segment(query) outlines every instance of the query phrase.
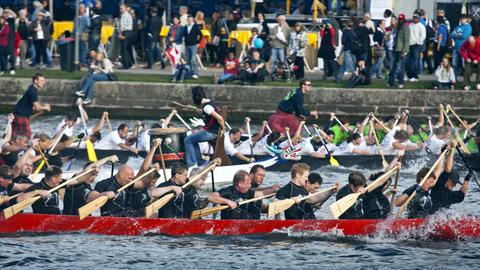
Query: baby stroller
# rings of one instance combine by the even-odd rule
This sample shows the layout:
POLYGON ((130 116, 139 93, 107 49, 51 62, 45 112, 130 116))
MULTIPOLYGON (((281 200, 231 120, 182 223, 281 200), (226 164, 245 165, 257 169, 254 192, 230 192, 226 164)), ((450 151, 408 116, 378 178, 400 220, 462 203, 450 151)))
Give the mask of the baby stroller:
POLYGON ((289 84, 291 81, 291 66, 293 62, 291 61, 290 57, 287 57, 285 63, 277 62, 276 64, 276 68, 274 76, 275 81, 276 80, 284 80, 288 82, 289 84))

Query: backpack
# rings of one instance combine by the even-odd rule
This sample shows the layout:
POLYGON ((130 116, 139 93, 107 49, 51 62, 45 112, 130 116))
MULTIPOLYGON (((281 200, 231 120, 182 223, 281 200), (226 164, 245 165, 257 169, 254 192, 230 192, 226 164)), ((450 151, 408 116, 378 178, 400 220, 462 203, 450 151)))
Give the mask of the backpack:
POLYGON ((428 24, 425 25, 426 31, 426 39, 427 43, 429 41, 433 41, 435 38, 435 32, 432 27, 428 24))

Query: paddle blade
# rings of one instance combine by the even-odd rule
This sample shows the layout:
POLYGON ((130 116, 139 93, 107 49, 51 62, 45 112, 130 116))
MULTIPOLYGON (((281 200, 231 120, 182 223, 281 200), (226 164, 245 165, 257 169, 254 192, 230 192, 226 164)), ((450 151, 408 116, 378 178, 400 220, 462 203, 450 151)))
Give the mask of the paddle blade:
POLYGON ((332 156, 330 156, 330 163, 331 165, 336 167, 340 166, 339 162, 332 156))
POLYGON ((220 205, 222 206, 211 207, 198 210, 192 212, 191 219, 198 219, 202 217, 210 215, 226 209, 229 208, 227 205, 220 205))
POLYGON ((97 162, 97 159, 93 144, 90 140, 86 140, 85 142, 87 151, 87 153, 89 161, 97 162))
POLYGON ((346 196, 341 199, 330 205, 330 209, 333 217, 337 219, 346 211, 353 205, 355 204, 358 199, 360 195, 360 193, 353 193, 346 196))
POLYGON ((20 202, 14 205, 3 210, 4 218, 7 219, 22 211, 26 208, 34 203, 39 199, 41 198, 40 196, 36 196, 31 198, 30 198, 20 202))
POLYGON ((78 211, 79 216, 80 220, 82 220, 86 217, 90 215, 92 213, 97 209, 101 207, 108 201, 108 197, 106 196, 100 196, 100 197, 85 205, 79 208, 78 211))
POLYGON ((295 203, 296 202, 292 199, 284 199, 286 200, 282 200, 270 203, 268 207, 268 217, 273 217, 278 214, 288 209, 294 205, 295 203))
POLYGON ((45 163, 45 159, 42 159, 41 163, 39 165, 35 171, 33 175, 32 180, 34 181, 39 173, 43 167, 45 163))
POLYGON ((170 193, 162 197, 146 207, 145 210, 145 217, 148 218, 155 218, 155 216, 159 209, 160 209, 173 199, 175 195, 170 193))

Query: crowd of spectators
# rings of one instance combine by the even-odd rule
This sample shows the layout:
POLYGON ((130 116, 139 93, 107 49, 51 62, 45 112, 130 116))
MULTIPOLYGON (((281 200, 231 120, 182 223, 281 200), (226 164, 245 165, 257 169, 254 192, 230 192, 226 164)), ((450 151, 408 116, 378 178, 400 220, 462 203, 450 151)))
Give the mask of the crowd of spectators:
MULTIPOLYGON (((115 33, 110 39, 116 39, 120 45, 119 56, 107 53, 101 41, 102 19, 101 15, 102 1, 96 1, 94 6, 79 5, 79 17, 74 26, 74 31, 79 30, 79 60, 81 65, 91 71, 77 94, 90 102, 94 81, 113 79, 113 68, 128 69, 135 67, 139 57, 144 57, 146 69, 151 69, 158 63, 163 70, 169 63, 173 82, 182 82, 186 79, 198 79, 205 60, 209 67, 224 68, 223 73, 216 76, 215 82, 222 83, 237 80, 245 84, 254 84, 269 80, 299 80, 305 77, 305 69, 310 70, 307 59, 308 35, 309 30, 299 21, 289 25, 285 14, 278 14, 274 26, 267 24, 266 15, 259 11, 252 19, 248 12, 235 7, 213 12, 210 19, 201 11, 192 13, 187 6, 179 6, 178 15, 173 16, 171 23, 165 21, 165 8, 157 2, 147 7, 145 14, 139 16, 134 9, 123 4, 119 8, 119 15, 115 23, 115 33), (239 42, 230 36, 240 23, 254 23, 248 43, 239 50, 239 42), (170 26, 165 38, 160 35, 163 26, 170 26)), ((435 75, 437 79, 433 84, 434 89, 455 89, 459 76, 463 77, 462 89, 480 88, 478 75, 472 85, 470 78, 480 62, 480 46, 476 45, 479 39, 472 34, 472 17, 462 13, 458 25, 453 30, 442 9, 436 10, 436 18, 430 20, 423 9, 417 9, 410 17, 403 13, 395 14, 385 9, 384 19, 372 21, 370 13, 366 12, 362 17, 336 18, 332 12, 314 22, 319 38, 317 56, 324 80, 331 78, 349 87, 371 84, 371 76, 388 81, 387 87, 403 88, 405 81, 417 82, 423 72, 435 75)), ((52 47, 53 21, 46 6, 49 1, 34 1, 32 10, 22 9, 17 13, 6 8, 0 17, 0 74, 8 72, 14 75, 16 66, 23 68, 27 63, 33 66, 52 67, 52 47)))

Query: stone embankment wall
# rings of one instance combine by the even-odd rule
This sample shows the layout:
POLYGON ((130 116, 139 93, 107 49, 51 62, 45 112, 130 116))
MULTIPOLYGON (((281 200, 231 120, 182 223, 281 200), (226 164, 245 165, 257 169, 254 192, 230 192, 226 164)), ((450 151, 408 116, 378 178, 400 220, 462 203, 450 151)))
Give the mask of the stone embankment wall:
MULTIPOLYGON (((345 89, 323 88, 317 86, 310 93, 305 96, 305 104, 308 109, 320 111, 324 117, 330 112, 335 112, 339 115, 345 115, 355 119, 365 116, 369 112, 373 112, 380 116, 390 115, 406 108, 410 110, 411 114, 418 117, 433 116, 438 113, 437 108, 439 103, 450 104, 456 109, 457 113, 470 119, 475 119, 479 115, 480 91, 453 91, 377 89, 345 89)), ((171 109, 170 105, 172 101, 190 104, 191 100, 190 88, 195 85, 187 84, 177 84, 126 82, 102 82, 95 85, 94 102, 87 107, 89 112, 93 115, 100 115, 102 111, 107 110, 116 118, 133 118, 137 119, 150 118, 154 119, 164 117, 171 109)), ((259 120, 267 119, 270 114, 275 111, 279 101, 288 91, 297 85, 290 86, 280 87, 227 85, 205 85, 208 96, 214 98, 219 104, 228 106, 231 121, 239 120, 246 116, 259 120)), ((70 110, 77 111, 74 102, 77 97, 73 94, 77 89, 77 81, 47 79, 47 87, 39 93, 41 102, 50 103, 53 107, 53 114, 60 114, 70 110)), ((3 113, 12 111, 15 103, 31 82, 31 79, 1 78, 0 83, 0 109, 3 113)), ((185 112, 186 117, 192 113, 185 112)))

